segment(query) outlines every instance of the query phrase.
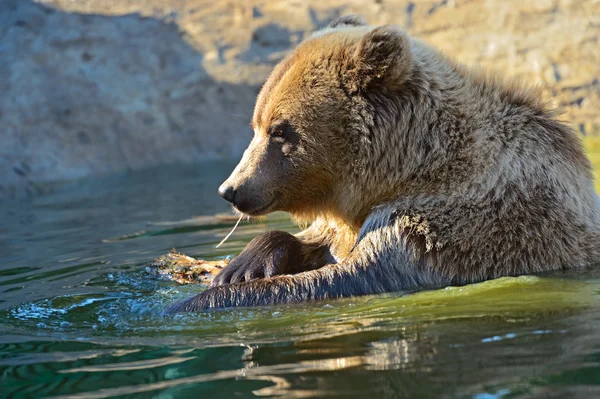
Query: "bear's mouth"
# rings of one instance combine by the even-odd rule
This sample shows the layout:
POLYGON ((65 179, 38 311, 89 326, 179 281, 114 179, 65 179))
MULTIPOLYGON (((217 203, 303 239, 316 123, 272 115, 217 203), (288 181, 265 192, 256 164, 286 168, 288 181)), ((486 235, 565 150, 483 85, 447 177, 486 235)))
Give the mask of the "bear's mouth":
POLYGON ((249 211, 247 210, 242 210, 235 206, 234 205, 235 209, 242 213, 247 215, 256 217, 257 216, 262 216, 267 214, 270 213, 270 208, 272 208, 276 201, 275 199, 274 199, 266 205, 261 207, 256 208, 249 211))

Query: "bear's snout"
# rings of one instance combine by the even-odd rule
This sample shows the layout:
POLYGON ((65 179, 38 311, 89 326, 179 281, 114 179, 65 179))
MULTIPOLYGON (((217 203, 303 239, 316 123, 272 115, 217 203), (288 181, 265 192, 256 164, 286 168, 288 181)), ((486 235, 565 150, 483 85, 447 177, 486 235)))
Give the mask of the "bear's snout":
POLYGON ((240 161, 231 174, 220 186, 218 190, 219 195, 234 206, 238 211, 251 216, 258 216, 266 214, 273 210, 276 204, 278 196, 276 187, 281 187, 285 179, 282 169, 280 159, 275 152, 269 145, 270 141, 259 136, 254 138, 244 153, 240 161))
POLYGON ((231 186, 225 183, 219 187, 218 192, 221 197, 227 201, 233 204, 235 204, 235 202, 236 190, 231 186))
POLYGON ((267 213, 275 202, 273 198, 266 194, 265 190, 257 190, 252 185, 246 184, 238 185, 229 183, 229 179, 221 185, 218 190, 220 196, 233 205, 240 212, 253 216, 258 216, 267 213))

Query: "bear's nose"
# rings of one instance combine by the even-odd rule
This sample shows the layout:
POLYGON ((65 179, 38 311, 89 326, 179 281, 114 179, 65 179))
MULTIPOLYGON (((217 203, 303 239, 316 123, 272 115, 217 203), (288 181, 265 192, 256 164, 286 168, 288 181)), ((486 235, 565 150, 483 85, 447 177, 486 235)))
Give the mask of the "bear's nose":
POLYGON ((232 188, 234 187, 230 186, 221 185, 218 190, 219 195, 226 200, 231 203, 233 203, 235 199, 236 191, 232 188))

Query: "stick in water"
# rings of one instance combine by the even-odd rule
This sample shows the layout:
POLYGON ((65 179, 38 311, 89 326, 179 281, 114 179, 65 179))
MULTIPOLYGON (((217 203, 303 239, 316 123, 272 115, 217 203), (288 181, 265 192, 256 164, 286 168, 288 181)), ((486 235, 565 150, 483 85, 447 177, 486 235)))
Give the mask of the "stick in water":
POLYGON ((219 248, 233 233, 238 226, 244 215, 242 214, 232 229, 216 247, 217 248, 219 248))

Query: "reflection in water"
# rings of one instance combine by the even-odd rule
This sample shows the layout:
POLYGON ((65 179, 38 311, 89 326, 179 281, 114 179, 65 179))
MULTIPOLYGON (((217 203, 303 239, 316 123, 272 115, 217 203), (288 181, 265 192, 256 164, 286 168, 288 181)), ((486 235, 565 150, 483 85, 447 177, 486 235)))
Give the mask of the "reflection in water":
POLYGON ((279 397, 284 398, 345 397, 537 398, 600 398, 600 322, 599 311, 600 274, 589 271, 556 276, 507 278, 465 287, 455 287, 411 295, 395 294, 318 303, 176 315, 167 319, 159 314, 169 303, 196 293, 202 287, 177 285, 148 278, 143 265, 174 247, 190 255, 211 259, 235 256, 250 239, 260 232, 272 228, 296 229, 284 216, 276 215, 254 224, 243 223, 220 249, 213 248, 234 224, 213 218, 228 208, 214 192, 231 166, 175 167, 85 182, 28 203, 4 203, 0 209, 5 224, 0 231, 0 250, 7 254, 0 265, 0 397, 36 397, 101 398, 118 396, 145 397, 279 397))
MULTIPOLYGON (((567 388, 554 384, 545 387, 543 381, 550 381, 564 374, 582 371, 583 353, 595 353, 594 362, 588 365, 595 374, 592 384, 600 384, 598 338, 587 336, 583 348, 577 337, 582 331, 577 328, 541 332, 527 327, 531 320, 527 319, 521 321, 511 320, 511 333, 506 333, 514 343, 507 345, 497 340, 491 343, 482 338, 478 330, 498 328, 498 321, 449 322, 415 325, 392 332, 377 332, 361 333, 330 339, 336 346, 343 342, 344 352, 363 352, 359 355, 337 357, 320 349, 327 344, 321 340, 304 342, 293 346, 303 348, 299 352, 304 359, 292 364, 269 365, 270 361, 283 361, 272 352, 282 348, 262 347, 252 351, 251 362, 244 370, 245 378, 271 381, 273 385, 254 393, 284 397, 310 397, 315 394, 338 397, 380 395, 384 397, 437 397, 450 396, 488 398, 505 396, 511 393, 518 397, 559 397, 567 391, 581 397, 600 390, 590 386, 572 386, 567 388), (314 386, 314 390, 308 392, 305 386, 314 386)), ((569 326, 581 322, 578 316, 566 320, 569 326)), ((585 326, 597 330, 600 325, 597 320, 593 326, 585 326)))

